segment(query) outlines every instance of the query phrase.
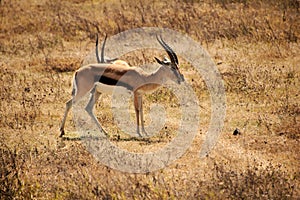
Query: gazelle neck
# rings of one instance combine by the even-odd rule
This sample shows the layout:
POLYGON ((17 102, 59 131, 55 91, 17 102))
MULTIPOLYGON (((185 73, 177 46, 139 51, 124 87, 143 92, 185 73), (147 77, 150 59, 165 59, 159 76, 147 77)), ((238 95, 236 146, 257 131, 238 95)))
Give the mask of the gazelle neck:
POLYGON ((163 85, 166 81, 167 80, 165 75, 166 75, 165 71, 163 68, 163 66, 161 66, 154 72, 150 74, 144 74, 143 78, 143 82, 140 83, 141 85, 137 87, 140 94, 141 93, 151 93, 153 92, 163 85))
POLYGON ((156 71, 147 76, 146 77, 145 81, 148 83, 152 83, 162 85, 167 81, 167 77, 169 77, 165 74, 165 70, 163 66, 160 66, 156 71))

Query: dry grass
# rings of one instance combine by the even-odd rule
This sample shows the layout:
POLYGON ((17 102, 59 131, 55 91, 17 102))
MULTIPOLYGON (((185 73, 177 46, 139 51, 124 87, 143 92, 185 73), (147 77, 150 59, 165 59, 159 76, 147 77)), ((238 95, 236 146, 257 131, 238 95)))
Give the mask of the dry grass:
MULTIPOLYGON (((126 1, 121 0, 105 1, 88 1, 80 0, 58 1, 35 1, 31 0, 17 1, 1 0, 0 5, 1 28, 0 33, 0 193, 0 199, 207 199, 298 199, 300 195, 299 184, 300 180, 299 167, 300 111, 299 101, 300 73, 299 40, 300 34, 299 1, 291 0, 282 0, 274 2, 250 0, 166 1, 126 1), (143 26, 154 26, 170 28, 187 34, 203 45, 218 65, 226 87, 227 111, 224 128, 218 144, 214 150, 207 158, 199 159, 198 154, 210 120, 210 103, 209 94, 201 77, 197 77, 189 65, 182 60, 183 73, 196 91, 200 105, 200 130, 192 145, 184 156, 163 170, 144 174, 131 174, 119 172, 106 167, 97 162, 77 140, 60 140, 58 128, 65 102, 70 96, 70 84, 73 71, 80 67, 81 60, 94 48, 95 33, 113 35, 121 31, 143 26), (241 129, 241 135, 233 136, 232 133, 235 128, 241 129)), ((173 138, 172 130, 176 129, 176 114, 168 116, 167 129, 163 130, 156 136, 146 141, 135 141, 122 134, 113 123, 113 118, 108 108, 109 98, 104 98, 105 104, 97 104, 99 119, 110 132, 110 138, 114 143, 130 150, 134 148, 139 152, 165 144, 173 138)), ((153 96, 147 96, 145 106, 147 111, 151 104, 158 102, 163 105, 172 113, 178 112, 178 105, 173 95, 166 90, 160 90, 153 96)), ((129 55, 131 64, 141 64, 152 60, 152 55, 145 53, 142 60, 133 55, 129 55)), ((67 125, 71 131, 71 118, 67 125)))

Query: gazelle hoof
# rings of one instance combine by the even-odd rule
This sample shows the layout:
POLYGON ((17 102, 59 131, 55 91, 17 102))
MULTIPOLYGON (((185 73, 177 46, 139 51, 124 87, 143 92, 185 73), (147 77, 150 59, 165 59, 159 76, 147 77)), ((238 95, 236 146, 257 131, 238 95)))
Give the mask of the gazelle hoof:
POLYGON ((64 130, 61 130, 61 133, 59 137, 63 137, 65 134, 64 130))

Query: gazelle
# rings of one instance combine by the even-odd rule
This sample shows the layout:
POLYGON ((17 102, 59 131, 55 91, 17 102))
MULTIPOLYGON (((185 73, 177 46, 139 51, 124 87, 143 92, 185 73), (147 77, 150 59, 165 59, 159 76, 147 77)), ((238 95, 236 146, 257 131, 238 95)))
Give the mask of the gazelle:
MULTIPOLYGON (((161 60, 155 57, 156 61, 161 65, 157 70, 152 73, 145 73, 141 68, 131 67, 126 63, 120 62, 91 64, 85 66, 76 71, 73 78, 73 84, 72 97, 66 104, 66 110, 60 128, 61 133, 60 137, 64 135, 64 126, 67 115, 73 103, 77 102, 77 101, 88 93, 90 93, 90 99, 85 109, 101 130, 103 130, 93 112, 93 108, 101 93, 108 93, 112 94, 114 89, 117 87, 133 92, 134 100, 134 105, 136 117, 136 131, 137 135, 142 136, 140 132, 140 121, 143 134, 147 135, 144 125, 142 102, 142 95, 145 93, 150 93, 156 90, 169 80, 179 84, 184 81, 184 77, 179 70, 178 65, 179 65, 177 56, 173 50, 165 43, 161 37, 156 36, 157 40, 167 53, 171 61, 167 59, 161 60)), ((102 53, 100 61, 104 62, 103 53, 102 53)), ((102 47, 102 52, 103 52, 104 47, 102 47)))

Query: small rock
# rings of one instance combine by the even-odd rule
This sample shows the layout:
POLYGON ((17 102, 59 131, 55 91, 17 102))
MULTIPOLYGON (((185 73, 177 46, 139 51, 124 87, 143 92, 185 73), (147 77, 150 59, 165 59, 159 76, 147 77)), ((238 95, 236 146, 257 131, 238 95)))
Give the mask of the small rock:
POLYGON ((233 131, 233 135, 240 135, 241 133, 239 129, 237 128, 233 131))

